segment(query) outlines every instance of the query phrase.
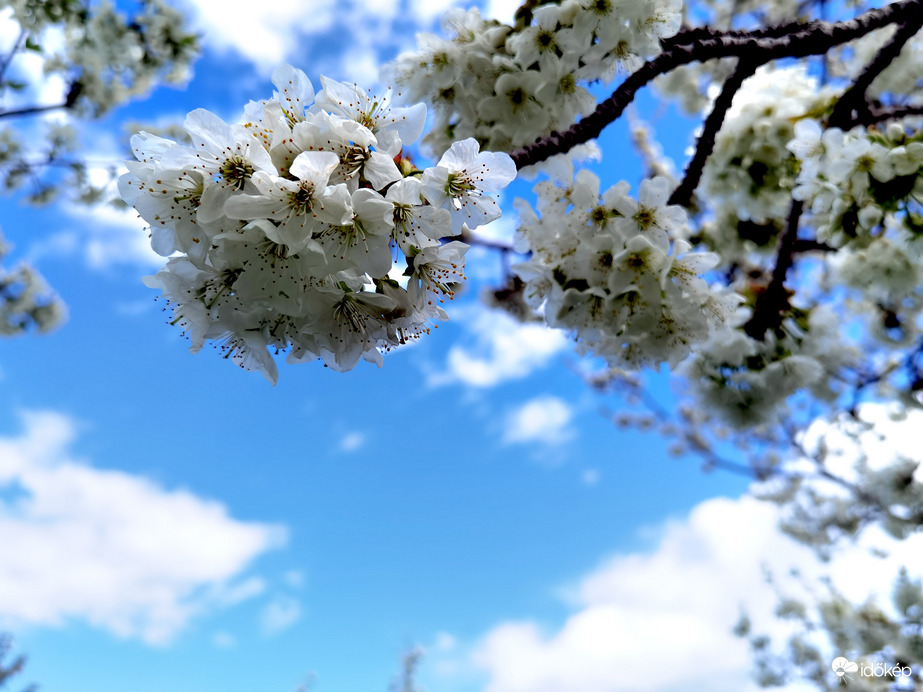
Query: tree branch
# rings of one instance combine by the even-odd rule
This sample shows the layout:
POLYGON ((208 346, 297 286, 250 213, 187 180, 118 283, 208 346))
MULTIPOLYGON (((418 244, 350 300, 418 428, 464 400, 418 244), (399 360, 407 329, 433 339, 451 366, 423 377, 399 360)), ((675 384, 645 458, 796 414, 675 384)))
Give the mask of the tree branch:
POLYGON ((19 109, 7 111, 0 111, 0 119, 5 118, 17 117, 36 114, 50 111, 69 107, 67 102, 57 104, 42 106, 35 106, 19 109))
POLYGON ((923 9, 917 13, 913 14, 900 24, 892 39, 883 46, 836 104, 828 122, 828 127, 846 128, 853 119, 853 113, 860 114, 869 109, 865 97, 865 93, 874 80, 898 57, 907 41, 923 27, 923 9))
POLYGON ((731 106, 734 97, 746 79, 753 75, 759 65, 740 58, 731 76, 727 79, 704 124, 702 132, 697 141, 694 155, 687 165, 682 182, 674 191, 667 204, 689 207, 695 190, 700 181, 707 159, 714 149, 717 135, 731 106))
POLYGON ((923 105, 913 105, 895 106, 887 107, 880 104, 873 104, 864 109, 849 123, 848 127, 856 125, 861 125, 866 126, 878 123, 914 116, 923 116, 923 105))
POLYGON ((775 59, 786 57, 801 57, 824 54, 832 48, 890 24, 908 20, 915 13, 923 14, 923 0, 901 0, 883 8, 870 10, 854 19, 835 23, 817 21, 804 24, 791 24, 763 31, 738 31, 722 32, 700 27, 681 34, 676 40, 689 41, 684 43, 666 42, 668 49, 646 63, 623 82, 612 95, 597 106, 596 110, 564 132, 555 132, 511 153, 518 169, 541 162, 553 155, 568 151, 575 146, 596 138, 606 126, 619 118, 639 90, 655 78, 683 65, 726 57, 737 57, 759 66, 775 59))
POLYGON ((788 271, 792 265, 796 246, 798 227, 804 203, 799 200, 793 200, 788 219, 786 229, 781 237, 776 263, 770 283, 765 292, 757 299, 753 314, 744 327, 744 331, 752 338, 762 340, 766 331, 780 325, 783 311, 788 307, 788 298, 785 292, 784 282, 788 271))
POLYGON ((837 249, 825 243, 814 239, 796 239, 794 243, 793 252, 795 254, 799 254, 813 251, 824 252, 832 252, 837 249))
POLYGON ((490 240, 478 235, 476 235, 469 230, 463 229, 458 239, 465 243, 474 246, 478 246, 497 250, 503 253, 513 252, 513 248, 510 244, 499 241, 490 240))

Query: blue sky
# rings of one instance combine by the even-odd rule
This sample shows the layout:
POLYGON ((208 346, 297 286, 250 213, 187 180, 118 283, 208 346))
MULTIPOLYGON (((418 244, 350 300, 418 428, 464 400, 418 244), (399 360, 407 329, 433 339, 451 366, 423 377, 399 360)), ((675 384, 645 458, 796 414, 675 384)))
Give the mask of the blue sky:
MULTIPOLYGON (((145 245, 143 226, 133 213, 60 205, 35 210, 4 200, 3 232, 17 245, 14 257, 30 258, 70 306, 69 323, 52 335, 0 343, 0 627, 13 631, 30 659, 26 677, 49 692, 185 692, 291 691, 310 680, 319 692, 385 691, 407 646, 419 643, 427 652, 420 678, 431 692, 523 692, 686 689, 697 678, 710 690, 747 690, 747 646, 728 634, 741 602, 769 610, 774 602, 759 577, 762 558, 774 552, 784 564, 808 558, 774 532, 773 509, 739 497, 745 483, 734 476, 701 474, 694 460, 673 460, 656 437, 618 430, 598 411, 603 401, 573 372, 577 359, 566 336, 535 326, 523 326, 480 305, 477 290, 499 278, 499 258, 484 250, 469 254, 471 285, 450 311, 452 319, 416 346, 386 356, 382 370, 369 365, 341 375, 316 364, 282 366, 278 386, 236 368, 209 348, 193 356, 141 280, 162 262, 145 245), (676 669, 649 672, 666 657, 676 669)), ((415 31, 431 29, 446 0, 431 1, 225 3, 187 0, 206 49, 187 89, 160 89, 83 132, 89 157, 101 160, 118 154, 122 122, 180 121, 187 111, 203 106, 233 121, 247 101, 270 95, 269 74, 281 60, 302 67, 317 85, 320 74, 368 85, 382 62, 411 46, 415 31)), ((636 185, 639 171, 620 124, 604 135, 601 174, 611 184, 623 177, 636 185)), ((675 131, 669 145, 681 155, 690 127, 661 113, 654 126, 675 131)), ((513 195, 529 196, 529 184, 517 183, 503 204, 510 214, 484 233, 510 234, 513 195)), ((492 2, 484 11, 505 20, 516 3, 492 2)), ((671 385, 661 376, 654 389, 667 398, 671 385)))

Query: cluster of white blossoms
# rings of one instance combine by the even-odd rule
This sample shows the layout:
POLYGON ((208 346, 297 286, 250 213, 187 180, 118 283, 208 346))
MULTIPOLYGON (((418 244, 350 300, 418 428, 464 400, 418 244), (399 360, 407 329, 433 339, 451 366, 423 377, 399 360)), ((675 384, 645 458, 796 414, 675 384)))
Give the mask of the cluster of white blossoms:
POLYGON ((163 0, 140 0, 138 12, 128 18, 109 0, 89 6, 85 3, 68 0, 11 0, 3 5, 11 7, 12 17, 28 35, 30 52, 44 57, 43 73, 47 75, 58 74, 72 87, 79 83, 79 103, 90 108, 96 114, 101 114, 135 96, 146 93, 159 81, 178 83, 188 79, 191 64, 197 52, 197 37, 186 30, 184 14, 163 0))
POLYGON ((920 270, 923 253, 919 241, 923 231, 923 130, 909 134, 901 124, 893 123, 882 131, 858 128, 845 132, 836 128, 825 128, 814 119, 804 119, 795 124, 795 137, 787 146, 798 159, 800 170, 792 196, 804 201, 817 238, 839 250, 827 261, 831 280, 853 293, 859 292, 864 299, 861 311, 871 319, 869 332, 890 344, 903 345, 911 343, 923 330, 920 316, 923 309, 923 297, 918 289, 923 278, 920 270))
MULTIPOLYGON (((66 308, 59 298, 50 290, 42 276, 30 266, 21 264, 9 270, 0 265, 0 336, 15 336, 33 327, 40 332, 49 332, 61 325, 66 320, 66 308)), ((10 252, 12 248, 0 232, 0 263, 10 252)))
POLYGON ((512 268, 525 283, 524 298, 533 309, 542 310, 548 325, 574 333, 580 352, 590 352, 617 366, 676 364, 734 313, 741 299, 731 291, 713 288, 700 276, 720 260, 714 253, 689 253, 690 245, 681 239, 687 219, 683 208, 666 204, 671 187, 664 176, 642 181, 637 201, 629 195, 629 184, 623 181, 599 195, 599 179, 588 170, 580 170, 571 186, 564 189, 547 180, 537 184, 538 214, 525 202, 516 200, 522 223, 517 232, 517 250, 532 252, 529 260, 512 268))
MULTIPOLYGON (((814 77, 810 76, 803 65, 780 69, 768 66, 760 69, 744 83, 735 96, 718 135, 702 175, 702 189, 723 226, 712 229, 719 234, 722 244, 731 243, 736 237, 738 245, 747 233, 740 233, 733 219, 757 225, 763 225, 786 217, 790 208, 797 170, 796 161, 786 145, 795 137, 794 122, 808 113, 820 111, 833 102, 833 92, 828 88, 821 88, 814 77)), ((763 244, 771 243, 774 239, 771 234, 764 237, 763 244)))
POLYGON ((882 133, 859 127, 847 132, 834 128, 825 129, 816 120, 804 119, 795 124, 795 136, 787 147, 799 158, 800 170, 792 196, 805 202, 818 238, 839 247, 856 244, 861 247, 881 235, 880 230, 898 215, 910 238, 918 237, 922 230, 919 219, 907 213, 918 210, 923 198, 923 131, 909 136, 902 126, 895 123, 882 133))
POLYGON ((433 104, 437 122, 423 140, 438 155, 459 138, 474 137, 488 149, 505 152, 529 143, 551 131, 567 129, 579 116, 593 111, 597 103, 583 85, 595 81, 610 82, 620 67, 630 71, 661 51, 660 40, 678 32, 682 19, 682 0, 565 0, 541 5, 533 11, 533 21, 527 25, 513 27, 482 18, 477 10, 451 10, 443 21, 449 40, 429 34, 418 34, 419 51, 402 55, 389 67, 393 78, 414 99, 433 104))
POLYGON ((778 328, 768 331, 761 340, 752 338, 740 329, 729 329, 715 334, 681 365, 678 372, 688 378, 699 401, 737 427, 746 427, 774 421, 784 403, 798 390, 807 390, 819 400, 832 401, 837 395, 832 375, 845 367, 856 363, 858 355, 855 347, 842 339, 841 320, 834 311, 825 306, 818 306, 808 311, 794 311, 797 316, 786 319, 778 328))
MULTIPOLYGON (((805 203, 804 225, 827 251, 816 260, 820 290, 845 292, 848 300, 835 319, 827 310, 811 306, 810 298, 788 312, 802 319, 790 319, 758 340, 739 332, 707 341, 683 367, 702 401, 739 426, 772 420, 790 394, 807 388, 815 397, 830 399, 827 383, 844 367, 858 364, 858 353, 843 337, 842 323, 848 314, 861 315, 870 334, 890 346, 909 346, 921 332, 921 250, 918 240, 923 230, 920 204, 923 200, 923 134, 895 122, 882 129, 858 127, 847 132, 823 124, 837 100, 832 87, 821 87, 802 67, 764 68, 746 81, 732 103, 702 177, 709 211, 701 232, 709 246, 721 252, 722 267, 745 267, 765 276, 765 251, 775 253, 793 197, 805 203)), ((736 285, 746 295, 747 276, 736 285)))
POLYGON ((492 196, 514 179, 516 168, 507 154, 480 152, 474 139, 454 143, 435 166, 422 170, 395 163, 404 146, 418 139, 425 123, 424 105, 398 109, 358 88, 321 77, 323 89, 318 94, 304 73, 286 65, 273 74, 274 98, 247 105, 242 125, 229 125, 205 109, 191 112, 184 122, 192 147, 141 132, 131 140, 138 162, 128 162, 129 172, 120 179, 120 192, 150 226, 153 249, 170 260, 147 284, 160 289, 173 309, 173 321, 184 329, 195 353, 210 339, 242 368, 260 371, 274 383, 278 372, 271 352, 289 351, 289 363, 319 359, 339 371, 351 370, 361 358, 381 364, 381 352, 416 338, 447 315, 440 304, 453 296, 453 285, 463 281, 465 243, 442 240, 499 217, 499 208, 492 196))

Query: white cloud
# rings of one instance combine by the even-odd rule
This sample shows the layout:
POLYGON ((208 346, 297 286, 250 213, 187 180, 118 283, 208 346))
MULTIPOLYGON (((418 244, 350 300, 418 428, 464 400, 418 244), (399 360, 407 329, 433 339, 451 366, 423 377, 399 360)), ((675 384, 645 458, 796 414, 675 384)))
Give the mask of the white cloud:
POLYGON ((492 387, 506 380, 519 379, 546 365, 559 353, 569 347, 569 341, 562 332, 548 328, 540 323, 522 323, 502 311, 494 310, 478 305, 473 310, 453 312, 452 319, 460 319, 468 331, 476 335, 476 342, 473 348, 454 346, 450 349, 444 370, 428 373, 429 386, 438 386, 457 382, 473 387, 492 387))
POLYGON ((118 209, 106 204, 90 207, 69 203, 61 207, 65 213, 61 229, 30 249, 28 259, 33 262, 47 256, 54 257, 81 256, 91 269, 104 270, 116 265, 130 264, 153 270, 165 264, 167 259, 158 255, 151 249, 147 226, 134 209, 118 209))
POLYGON ((492 18, 508 24, 512 25, 514 21, 514 13, 522 4, 522 0, 487 0, 483 15, 488 18, 492 18))
POLYGON ((104 269, 117 264, 135 264, 155 268, 165 264, 166 259, 156 254, 151 248, 146 223, 140 219, 134 209, 117 209, 108 205, 100 205, 92 208, 76 206, 69 211, 70 217, 78 221, 86 231, 87 235, 81 242, 88 264, 94 269, 104 269))
POLYGON ((302 612, 300 601, 288 596, 278 596, 268 603, 262 610, 260 614, 260 628, 264 635, 269 636, 279 633, 291 627, 301 618, 302 612))
POLYGON ((541 396, 529 401, 508 415, 504 432, 504 442, 508 444, 538 442, 549 444, 559 444, 571 438, 575 431, 569 426, 574 414, 570 406, 558 397, 550 396, 541 396))
POLYGON ((349 452, 356 451, 364 445, 366 441, 366 437, 362 432, 356 431, 351 431, 343 437, 340 443, 340 449, 345 452, 349 452))
POLYGON ((425 26, 431 23, 436 19, 440 18, 450 7, 460 4, 460 0, 410 0, 410 9, 411 15, 417 24, 425 26))
MULTIPOLYGON (((896 544, 877 530, 867 531, 859 545, 845 547, 831 563, 821 566, 811 551, 778 532, 778 508, 746 496, 738 500, 714 499, 698 505, 684 521, 670 521, 663 527, 658 546, 651 552, 616 556, 582 579, 570 591, 575 611, 558 630, 545 630, 530 620, 505 622, 492 629, 480 642, 474 654, 475 664, 490 675, 486 692, 558 692, 564 689, 585 692, 676 692, 703 688, 713 692, 754 692, 759 689, 749 678, 752 662, 746 642, 731 633, 744 605, 760 632, 781 635, 789 630, 771 614, 779 597, 763 579, 763 565, 768 566, 789 594, 802 595, 798 582, 785 578, 791 566, 798 566, 809 585, 821 574, 830 574, 836 587, 854 603, 876 594, 884 607, 900 564, 919 571, 923 534, 896 544), (889 557, 882 559, 870 555, 870 547, 890 549, 889 557)), ((817 689, 790 685, 786 689, 817 689)))
POLYGON ((340 4, 335 0, 274 0, 267 2, 255 3, 244 0, 224 0, 218 8, 212 0, 187 0, 186 5, 191 9, 191 20, 197 32, 201 33, 203 42, 222 50, 233 50, 259 67, 269 70, 299 52, 299 42, 308 36, 317 36, 326 32, 332 27, 340 4))
MULTIPOLYGON (((416 30, 429 29, 435 19, 458 0, 378 0, 374 3, 357 0, 277 0, 256 4, 240 0, 224 0, 218 13, 210 0, 185 0, 195 28, 203 37, 203 43, 220 51, 234 51, 266 74, 281 63, 311 57, 315 69, 336 79, 357 80, 367 88, 376 83, 380 64, 378 54, 392 50, 394 41, 405 36, 412 38, 416 30), (324 41, 323 50, 312 56, 311 43, 324 41), (349 37, 347 41, 330 41, 329 35, 339 33, 349 37), (399 33, 394 27, 399 23, 403 29, 399 33)), ((317 74, 308 74, 316 82, 317 74)))
POLYGON ((97 469, 72 457, 68 450, 75 435, 75 423, 60 414, 44 412, 23 415, 25 430, 21 436, 0 438, 0 489, 11 488, 23 491, 0 503, 0 619, 6 625, 60 626, 71 620, 80 620, 124 637, 137 637, 154 644, 168 641, 196 614, 250 597, 263 589, 259 579, 234 582, 258 555, 285 542, 285 531, 280 527, 234 520, 221 503, 201 498, 185 490, 167 490, 148 479, 118 471, 97 469))

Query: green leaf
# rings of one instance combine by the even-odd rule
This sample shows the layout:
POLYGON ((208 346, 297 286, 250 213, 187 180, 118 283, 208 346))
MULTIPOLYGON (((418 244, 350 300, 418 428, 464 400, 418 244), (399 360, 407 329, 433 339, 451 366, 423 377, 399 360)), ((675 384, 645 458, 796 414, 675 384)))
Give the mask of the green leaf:
POLYGON ((42 46, 37 42, 31 37, 27 37, 25 44, 25 49, 36 52, 42 52, 42 46))

